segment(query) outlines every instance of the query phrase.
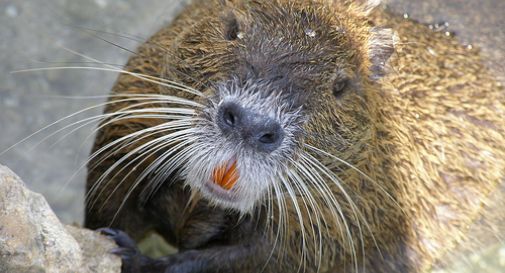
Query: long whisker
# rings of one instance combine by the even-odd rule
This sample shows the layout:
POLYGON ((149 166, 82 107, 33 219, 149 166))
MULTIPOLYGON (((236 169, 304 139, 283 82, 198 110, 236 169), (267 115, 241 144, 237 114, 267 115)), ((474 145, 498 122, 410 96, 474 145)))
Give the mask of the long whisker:
POLYGON ((285 178, 281 176, 280 179, 284 187, 287 191, 289 197, 293 206, 298 217, 297 216, 298 223, 301 228, 300 228, 302 240, 302 261, 299 266, 299 269, 296 271, 299 272, 301 268, 306 266, 306 259, 305 255, 306 255, 305 251, 304 251, 306 247, 306 236, 305 231, 303 227, 304 226, 303 222, 304 222, 302 213, 297 200, 296 195, 293 189, 290 184, 285 178))
MULTIPOLYGON (((102 103, 88 107, 73 113, 57 120, 51 123, 32 133, 26 137, 15 143, 6 149, 0 152, 0 156, 6 153, 11 150, 15 147, 33 137, 38 134, 39 134, 48 129, 60 123, 78 115, 94 109, 102 107, 108 105, 112 103, 126 102, 131 101, 141 100, 141 98, 137 98, 139 96, 130 96, 135 98, 131 98, 102 103)), ((186 104, 197 107, 204 107, 199 104, 188 100, 182 99, 177 97, 161 95, 141 95, 144 96, 160 98, 165 98, 169 101, 167 102, 186 104), (174 99, 173 102, 170 100, 174 99)), ((149 97, 145 99, 150 99, 149 97)))
MULTIPOLYGON (((349 229, 343 210, 338 202, 331 193, 331 190, 327 188, 326 184, 323 182, 322 178, 317 175, 319 179, 311 181, 312 184, 315 185, 318 191, 323 199, 325 204, 327 204, 330 212, 333 216, 331 217, 332 223, 339 227, 340 237, 343 241, 344 245, 347 244, 346 248, 351 250, 351 254, 354 261, 356 256, 354 248, 354 241, 349 229)), ((312 172, 316 171, 307 166, 303 169, 310 169, 311 173, 312 172)), ((304 172, 306 178, 311 176, 304 172)), ((325 226, 328 234, 328 224, 326 224, 325 226)), ((324 223, 328 222, 325 219, 324 223)), ((323 220, 326 218, 324 216, 323 220)), ((331 235, 328 236, 331 238, 331 235)))
MULTIPOLYGON (((104 175, 102 174, 88 192, 86 196, 86 204, 89 208, 93 208, 97 199, 102 195, 105 190, 105 184, 102 188, 102 184, 107 183, 112 180, 119 176, 125 169, 137 161, 141 157, 137 156, 130 161, 116 172, 109 180, 106 180, 110 173, 118 167, 116 164, 106 170, 108 174, 104 175), (93 196, 93 199, 89 198, 93 196), (96 191, 101 190, 98 192, 96 191)), ((157 143, 152 143, 155 141, 149 141, 149 142, 137 148, 140 152, 153 146, 160 145, 164 145, 157 143)), ((118 189, 122 181, 124 181, 128 176, 123 174, 123 179, 114 189, 113 193, 118 189)), ((120 160, 123 162, 132 156, 132 154, 124 155, 120 160)), ((130 170, 134 171, 136 167, 135 167, 130 170)))
MULTIPOLYGON (((151 47, 162 50, 164 54, 166 54, 190 66, 188 62, 176 54, 175 54, 163 45, 152 41, 144 41, 148 39, 144 37, 140 37, 132 35, 121 34, 104 31, 87 28, 80 28, 86 30, 87 33, 91 32, 100 33, 111 35, 140 43, 142 43, 144 47, 151 47)), ((187 77, 196 82, 200 82, 200 79, 197 79, 192 76, 177 69, 173 70, 178 74, 182 75, 183 77, 187 77)), ((122 47, 117 44, 103 38, 95 34, 91 34, 101 40, 125 50, 130 51, 122 47)), ((190 68, 192 72, 195 72, 200 75, 202 79, 206 78, 201 72, 194 68, 190 68)), ((213 87, 214 85, 212 82, 207 80, 203 85, 207 88, 209 83, 213 87)), ((169 66, 170 69, 175 67, 169 66)), ((139 52, 134 54, 139 55, 139 52)))
MULTIPOLYGON (((141 194, 141 203, 144 204, 160 189, 167 177, 173 173, 185 163, 191 157, 206 145, 202 143, 200 144, 194 144, 198 139, 197 137, 187 136, 187 144, 191 144, 191 146, 189 145, 172 157, 170 161, 166 160, 165 159, 164 164, 161 160, 158 168, 152 171, 157 174, 153 177, 151 190, 148 192, 143 191, 141 194)), ((172 152, 167 151, 167 153, 161 156, 167 158, 172 152)), ((176 148, 178 149, 183 147, 185 145, 181 145, 181 146, 176 148)))
MULTIPOLYGON (((155 126, 140 130, 122 137, 111 142, 96 151, 90 156, 90 160, 96 157, 105 151, 127 140, 131 140, 138 136, 142 136, 142 137, 126 143, 121 147, 116 150, 124 149, 123 148, 141 140, 151 136, 168 131, 173 131, 175 130, 188 128, 193 120, 194 119, 184 119, 182 120, 176 120, 167 122, 157 126, 155 126)), ((125 155, 125 156, 130 156, 137 152, 150 143, 149 142, 139 147, 136 148, 125 155)), ((161 141, 165 139, 170 137, 172 135, 167 135, 156 139, 153 141, 161 141)), ((114 165, 119 165, 122 161, 117 164, 114 165)), ((126 158, 122 158, 123 160, 126 158)))
POLYGON ((38 63, 44 64, 61 65, 104 65, 116 68, 122 68, 123 66, 122 64, 110 63, 103 62, 89 61, 41 61, 39 60, 35 62, 38 63))
MULTIPOLYGON (((287 210, 285 198, 283 196, 282 191, 279 184, 273 183, 273 187, 275 195, 275 201, 277 204, 278 213, 277 226, 277 230, 275 239, 274 246, 278 244, 280 249, 276 253, 283 253, 283 249, 287 249, 287 240, 286 236, 290 230, 287 210)), ((281 263, 285 256, 280 256, 281 260, 277 262, 281 263)), ((275 248, 272 249, 271 258, 275 252, 275 248)))
POLYGON ((327 152, 317 148, 308 144, 304 145, 311 150, 316 152, 322 155, 329 157, 342 163, 348 167, 352 169, 369 181, 373 183, 375 185, 382 191, 386 194, 389 199, 404 213, 405 213, 402 206, 398 203, 394 197, 379 183, 353 165, 344 160, 341 159, 327 152))
MULTIPOLYGON (((73 180, 76 175, 86 166, 88 162, 92 160, 107 149, 111 148, 116 145, 129 139, 136 137, 141 134, 152 131, 153 128, 147 128, 147 129, 136 132, 129 135, 116 140, 110 143, 90 156, 86 162, 80 166, 76 172, 69 178, 65 184, 66 185, 73 180)), ((93 135, 97 131, 111 123, 119 121, 123 119, 136 118, 164 118, 179 119, 183 119, 182 117, 174 116, 168 117, 164 116, 162 117, 158 117, 153 115, 149 116, 145 115, 135 115, 131 116, 120 116, 116 118, 102 124, 86 137, 86 140, 93 135)), ((137 138, 137 140, 133 142, 129 142, 118 149, 122 149, 128 145, 136 142, 144 138, 137 138)), ((112 151, 107 155, 95 165, 98 165, 110 155, 114 151, 112 151)), ((95 169, 95 167, 91 167, 90 171, 95 169)), ((97 118, 104 117, 103 116, 97 116, 97 118)), ((121 109, 126 109, 130 107, 126 107, 121 109)), ((121 113, 115 112, 118 114, 125 114, 121 113)), ((165 126, 162 123, 161 127, 165 126)), ((184 119, 188 119, 185 116, 184 119)), ((93 120, 89 123, 94 122, 93 120)), ((148 133, 147 137, 150 136, 148 133)), ((197 119, 192 119, 195 121, 197 119)), ((157 126, 157 128, 161 126, 157 126)), ((151 134, 157 134, 156 133, 151 134)))
MULTIPOLYGON (((321 265, 322 255, 321 257, 322 249, 322 235, 320 232, 320 228, 322 225, 320 218, 323 214, 317 202, 313 197, 309 189, 301 177, 294 171, 289 171, 288 175, 301 194, 300 198, 301 197, 307 210, 307 214, 311 228, 313 238, 314 252, 314 256, 316 257, 317 269, 317 273, 319 270, 321 265), (315 224, 318 228, 318 233, 317 235, 314 226, 315 224), (308 202, 311 208, 310 210, 305 199, 306 197, 308 202), (315 217, 311 216, 313 211, 315 213, 315 217), (315 222, 314 222, 313 218, 315 218, 315 222)), ((304 226, 300 228, 305 228, 304 226)))
MULTIPOLYGON (((169 80, 164 78, 151 76, 151 75, 142 74, 138 74, 147 78, 167 83, 175 84, 185 88, 188 88, 194 91, 198 92, 198 91, 181 83, 169 80)), ((63 49, 75 55, 79 56, 88 60, 94 61, 100 63, 105 66, 111 68, 115 68, 117 67, 109 66, 100 61, 95 58, 86 55, 70 49, 65 47, 63 47, 63 49)))
MULTIPOLYGON (((190 125, 192 121, 190 118, 189 120, 175 121, 171 121, 160 125, 147 128, 130 134, 115 140, 102 147, 96 151, 90 156, 90 160, 95 158, 103 152, 124 141, 142 135, 146 133, 159 133, 162 129, 174 130, 178 128, 183 128, 190 125)), ((125 160, 130 156, 143 148, 144 145, 136 148, 123 157, 106 171, 94 185, 90 191, 90 193, 94 191, 93 188, 100 186, 102 181, 104 177, 108 176, 111 171, 125 160)), ((95 166, 99 165, 106 158, 102 158, 95 166)))
POLYGON ((34 68, 12 71, 13 74, 19 73, 30 72, 44 71, 65 70, 87 70, 100 71, 113 72, 117 73, 130 75, 142 80, 160 85, 168 88, 172 88, 177 90, 187 92, 199 96, 204 97, 203 93, 194 89, 190 87, 184 86, 177 82, 172 81, 139 73, 132 72, 120 69, 114 68, 95 67, 87 66, 60 66, 56 67, 50 67, 34 68))
MULTIPOLYGON (((145 144, 142 149, 139 150, 139 155, 130 161, 117 172, 111 179, 112 180, 116 178, 120 174, 127 168, 134 163, 140 160, 129 172, 123 175, 123 179, 120 180, 115 187, 109 194, 106 200, 100 209, 102 209, 108 202, 108 201, 121 186, 131 174, 137 170, 137 168, 149 159, 149 157, 155 154, 161 150, 172 145, 177 142, 182 141, 182 142, 169 149, 169 151, 177 150, 181 146, 187 145, 189 143, 187 139, 187 133, 192 130, 189 127, 188 129, 176 131, 166 136, 162 137, 164 139, 156 139, 145 144)), ((142 182, 144 177, 150 173, 143 172, 144 175, 137 177, 133 184, 124 198, 122 204, 125 203, 135 188, 142 182)), ((118 208, 117 214, 120 211, 122 206, 118 208)), ((103 190, 97 195, 101 195, 104 191, 104 188, 103 190)), ((153 164, 152 162, 148 168, 153 164)))
POLYGON ((32 149, 33 149, 51 137, 73 126, 80 125, 61 137, 54 143, 50 146, 54 146, 73 133, 84 127, 94 123, 100 120, 103 120, 112 117, 119 116, 101 125, 88 135, 88 137, 97 131, 106 126, 122 120, 131 119, 150 119, 171 120, 184 119, 195 114, 193 109, 179 108, 175 110, 168 108, 144 108, 144 109, 125 111, 119 111, 107 114, 98 115, 81 120, 65 126, 55 131, 38 142, 32 149), (142 112, 155 113, 161 113, 159 114, 137 114, 142 112))
MULTIPOLYGON (((177 167, 181 165, 180 160, 186 153, 179 152, 177 155, 173 156, 176 152, 188 145, 195 142, 196 138, 194 137, 190 138, 192 132, 190 131, 185 135, 186 141, 180 143, 172 147, 166 151, 150 164, 150 166, 143 171, 137 178, 135 184, 139 181, 143 180, 150 174, 155 174, 159 170, 155 177, 151 180, 149 184, 153 184, 145 187, 140 195, 141 197, 141 203, 145 204, 154 194, 159 188, 164 180, 172 174, 177 167), (147 188, 151 188, 149 192, 147 192, 147 188), (169 162, 167 159, 172 155, 169 162)), ((197 148, 192 147, 193 151, 197 148)), ((165 145, 165 147, 169 145, 165 145)))
MULTIPOLYGON (((83 144, 91 137, 97 132, 102 129, 106 126, 124 119, 128 119, 129 117, 128 115, 119 115, 119 116, 104 123, 103 123, 99 126, 93 131, 83 140, 83 144)), ((114 112, 116 113, 121 112, 123 114, 125 110, 133 109, 138 108, 138 107, 144 105, 139 103, 140 104, 134 104, 130 106, 122 108, 114 112)), ((165 119, 176 119, 187 118, 187 116, 181 116, 175 115, 171 114, 173 115, 163 115, 160 119, 164 120, 165 119)), ((164 103, 162 102, 157 102, 157 101, 154 103, 146 103, 149 104, 164 103)), ((194 110, 192 115, 196 115, 195 114, 194 110)), ((82 147, 82 144, 79 149, 79 151, 82 147)), ((180 108, 183 109, 188 109, 186 108, 180 108)), ((155 118, 154 116, 153 114, 153 118, 155 118)), ((136 117, 131 117, 134 118, 136 117)))
MULTIPOLYGON (((169 138, 173 137, 175 138, 167 143, 161 143, 164 139, 155 139, 148 142, 140 146, 135 149, 135 153, 129 153, 120 158, 118 162, 120 164, 114 164, 103 174, 99 178, 95 183, 95 184, 89 192, 89 196, 94 196, 94 200, 85 199, 92 202, 88 202, 89 207, 93 208, 98 197, 102 196, 106 189, 106 187, 102 187, 101 184, 106 183, 107 180, 105 180, 113 170, 114 170, 126 160, 135 154, 139 153, 139 154, 119 169, 108 181, 111 181, 115 179, 127 168, 136 162, 140 159, 142 160, 125 175, 123 175, 123 178, 116 184, 114 188, 109 194, 107 198, 108 201, 113 195, 120 187, 129 176, 135 171, 137 167, 149 158, 147 157, 143 157, 140 155, 155 151, 159 147, 164 145, 168 145, 183 139, 184 130, 180 130, 170 134, 165 137, 169 138), (183 136, 179 138, 176 138, 175 133, 183 136), (97 194, 96 191, 101 188, 101 189, 97 194)), ((107 201, 99 208, 102 209, 107 203, 107 201)))
MULTIPOLYGON (((359 231, 363 255, 365 255, 364 247, 365 247, 363 239, 363 233, 360 222, 361 223, 360 219, 362 220, 366 227, 370 232, 371 237, 380 255, 382 255, 382 251, 379 247, 371 228, 368 223, 366 219, 362 214, 343 187, 341 185, 339 181, 340 179, 332 172, 325 166, 316 160, 311 155, 307 155, 311 161, 316 164, 314 166, 333 182, 339 189, 344 195, 344 196, 348 201, 351 206, 355 218, 356 216, 358 231, 359 231)), ((356 266, 357 268, 357 263, 356 266)))
MULTIPOLYGON (((296 182, 302 187, 306 195, 310 202, 312 208, 315 213, 316 217, 315 217, 318 228, 318 234, 319 242, 315 241, 318 238, 314 238, 314 242, 315 246, 319 246, 314 249, 317 258, 318 272, 322 262, 322 258, 323 236, 321 230, 323 227, 326 228, 327 236, 330 237, 327 224, 328 222, 319 203, 315 200, 310 188, 305 184, 309 183, 315 187, 316 192, 322 195, 325 204, 330 204, 328 194, 326 190, 322 189, 316 179, 311 174, 304 165, 303 161, 300 162, 292 160, 291 163, 292 165, 297 171, 292 171, 291 174, 296 182), (301 170, 302 177, 297 173, 301 170)), ((333 219, 338 219, 335 213, 334 214, 333 219)), ((336 221, 336 224, 340 226, 340 222, 336 221)))
POLYGON ((130 53, 134 55, 137 55, 137 52, 136 52, 118 44, 108 40, 94 33, 92 33, 89 31, 86 32, 86 33, 91 36, 104 42, 114 46, 125 51, 130 53))
MULTIPOLYGON (((147 119, 156 118, 160 119, 166 116, 146 115, 134 115, 132 116, 128 116, 116 119, 113 121, 118 121, 128 119, 147 119)), ((82 164, 79 167, 72 175, 63 185, 62 190, 72 181, 75 177, 88 163, 88 162, 94 158, 94 157, 90 157, 82 164)), ((60 141, 62 141, 65 137, 69 136, 72 132, 77 130, 87 125, 87 124, 84 124, 75 129, 61 137, 59 140, 51 145, 52 146, 56 145, 60 141)), ((136 141, 132 141, 128 142, 124 145, 118 148, 119 151, 128 145, 133 144, 137 141, 142 140, 142 138, 138 138, 136 141)), ((174 116, 169 119, 176 120, 186 120, 187 117, 174 116)), ((87 139, 92 136, 94 132, 92 132, 85 138, 87 139)), ((156 132, 145 136, 148 136, 156 134, 160 132, 156 132)), ((90 171, 96 168, 95 167, 91 167, 90 171)), ((114 152, 112 151, 107 154, 109 155, 114 152)), ((93 122, 95 121, 89 121, 88 124, 93 122)), ((38 145, 42 143, 42 141, 37 144, 38 145)), ((103 159, 107 159, 106 155, 103 159)), ((105 126, 104 124, 100 127, 105 126)), ((96 131, 100 129, 95 129, 96 131)))
MULTIPOLYGON (((123 200, 116 212, 111 221, 111 225, 113 223, 119 214, 121 210, 124 206, 129 198, 133 192, 138 186, 142 181, 138 179, 137 179, 135 183, 130 188, 127 193, 123 199, 123 200)), ((180 156, 187 154, 183 151, 178 154, 180 156)), ((188 143, 192 142, 188 140, 188 143)), ((188 150, 187 148, 186 151, 188 150)), ((187 144, 186 142, 185 144, 187 144)))

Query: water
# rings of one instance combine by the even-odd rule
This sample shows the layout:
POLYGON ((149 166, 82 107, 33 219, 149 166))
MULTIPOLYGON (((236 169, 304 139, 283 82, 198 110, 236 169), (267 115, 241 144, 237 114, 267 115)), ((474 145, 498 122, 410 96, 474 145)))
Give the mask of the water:
MULTIPOLYGON (((19 69, 60 65, 80 66, 83 60, 63 48, 67 48, 80 52, 107 63, 122 65, 131 53, 104 42, 89 33, 96 33, 133 51, 138 43, 134 40, 147 38, 158 28, 170 20, 181 8, 181 0, 125 0, 121 1, 105 0, 72 1, 58 0, 39 1, 33 0, 0 0, 0 151, 48 124, 84 108, 99 104, 104 99, 89 100, 75 97, 107 94, 117 76, 113 73, 86 71, 54 71, 13 74, 9 72, 19 69), (123 39, 104 33, 88 32, 84 28, 132 36, 133 39, 123 39)), ((65 134, 43 141, 36 149, 32 147, 50 133, 64 126, 59 124, 47 132, 32 138, 0 157, 0 163, 8 166, 21 176, 31 189, 44 194, 61 219, 66 223, 82 221, 85 172, 74 173, 85 161, 92 143, 92 126, 83 128, 56 145, 50 145, 65 134), (73 176, 73 180, 66 183, 73 176)), ((477 1, 465 0, 426 1, 386 0, 388 7, 399 14, 433 26, 441 31, 454 32, 462 44, 480 48, 488 67, 505 83, 505 25, 502 18, 505 11, 505 0, 485 0, 477 1)), ((457 268, 454 272, 505 272, 505 251, 500 244, 492 244, 484 256, 476 256, 471 263, 457 268)), ((83 115, 76 116, 73 121, 101 113, 99 107, 83 115)))

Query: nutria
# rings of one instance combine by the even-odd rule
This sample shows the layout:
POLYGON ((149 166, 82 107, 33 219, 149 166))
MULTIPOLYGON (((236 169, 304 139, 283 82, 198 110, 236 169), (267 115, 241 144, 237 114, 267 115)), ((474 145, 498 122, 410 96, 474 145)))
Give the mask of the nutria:
POLYGON ((114 253, 123 256, 123 272, 426 272, 465 238, 466 229, 477 219, 489 195, 504 177, 505 156, 504 89, 483 66, 477 50, 464 47, 451 37, 431 31, 425 26, 376 8, 380 1, 307 0, 202 0, 189 5, 174 21, 143 44, 129 61, 114 87, 97 135, 89 167, 85 225, 90 228, 111 227, 103 231, 116 240, 120 247, 114 253), (138 242, 149 231, 156 231, 180 250, 176 254, 157 260, 143 256, 130 238, 138 242))

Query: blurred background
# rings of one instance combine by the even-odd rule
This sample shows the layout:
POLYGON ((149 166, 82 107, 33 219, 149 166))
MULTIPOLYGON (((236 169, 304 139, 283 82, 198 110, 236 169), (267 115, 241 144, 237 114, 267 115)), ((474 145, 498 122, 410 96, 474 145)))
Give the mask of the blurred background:
MULTIPOLYGON (((101 113, 101 106, 117 75, 111 72, 69 69, 12 73, 19 70, 60 66, 88 66, 93 65, 75 53, 83 54, 108 64, 122 65, 139 43, 146 39, 162 26, 167 24, 183 7, 187 0, 58 0, 0 0, 0 163, 9 167, 19 175, 31 189, 44 195, 64 223, 81 223, 83 218, 83 204, 85 173, 84 164, 89 153, 93 138, 94 123, 79 129, 80 123, 65 127, 78 121, 101 113), (34 132, 67 116, 88 108, 90 109, 31 136, 34 132)), ((431 25, 437 30, 453 32, 463 44, 480 48, 488 66, 505 84, 505 25, 503 18, 505 11, 505 0, 428 0, 422 1, 384 0, 386 7, 403 16, 431 25)), ((474 257, 453 272, 505 272, 505 248, 499 243, 483 251, 484 255, 474 257)))

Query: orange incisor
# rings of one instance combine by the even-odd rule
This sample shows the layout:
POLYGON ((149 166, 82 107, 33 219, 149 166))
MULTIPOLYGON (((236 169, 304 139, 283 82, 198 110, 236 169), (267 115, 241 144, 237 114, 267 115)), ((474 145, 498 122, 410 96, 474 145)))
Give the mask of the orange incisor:
POLYGON ((239 174, 237 170, 237 162, 238 161, 234 160, 231 162, 227 162, 217 167, 213 170, 212 179, 213 177, 213 182, 221 187, 226 190, 229 190, 235 185, 239 178, 239 174))

